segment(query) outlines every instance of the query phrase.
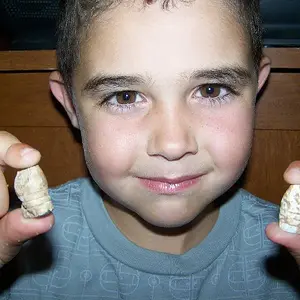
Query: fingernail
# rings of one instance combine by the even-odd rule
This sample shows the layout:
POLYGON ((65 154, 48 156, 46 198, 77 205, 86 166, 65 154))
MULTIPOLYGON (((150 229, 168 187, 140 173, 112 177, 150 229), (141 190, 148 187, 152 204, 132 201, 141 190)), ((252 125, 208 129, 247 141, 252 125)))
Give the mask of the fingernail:
POLYGON ((35 151, 35 149, 27 147, 27 148, 22 149, 20 152, 20 154, 22 157, 26 155, 31 152, 35 151))
POLYGON ((293 168, 293 169, 288 172, 290 172, 289 176, 291 177, 295 177, 295 179, 293 179, 291 180, 296 180, 296 178, 298 178, 300 175, 300 169, 298 168, 293 168))

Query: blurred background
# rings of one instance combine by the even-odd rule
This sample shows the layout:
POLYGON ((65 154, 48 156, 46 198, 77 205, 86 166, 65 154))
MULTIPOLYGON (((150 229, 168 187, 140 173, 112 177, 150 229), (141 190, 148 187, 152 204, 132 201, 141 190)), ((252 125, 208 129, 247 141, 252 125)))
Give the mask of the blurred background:
MULTIPOLYGON (((0 0, 0 50, 45 50, 54 49, 56 44, 56 29, 57 17, 60 9, 59 0, 0 0)), ((261 8, 265 30, 264 35, 265 47, 300 47, 300 0, 261 0, 261 8)))

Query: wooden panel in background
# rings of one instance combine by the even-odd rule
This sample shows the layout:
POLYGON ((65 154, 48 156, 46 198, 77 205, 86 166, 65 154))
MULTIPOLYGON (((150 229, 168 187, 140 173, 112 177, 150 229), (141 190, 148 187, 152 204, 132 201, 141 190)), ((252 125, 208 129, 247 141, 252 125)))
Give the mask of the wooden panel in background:
MULTIPOLYGON (((56 52, 53 50, 34 50, 32 51, 0 51, 0 71, 4 71, 45 70, 51 70, 56 69, 56 52)), ((272 59, 272 68, 300 68, 300 48, 265 48, 264 53, 272 59)))
POLYGON ((31 51, 0 51, 0 71, 23 71, 30 70, 28 71, 37 70, 51 70, 56 69, 56 52, 53 50, 33 50, 31 51))
POLYGON ((252 193, 264 199, 278 204, 288 186, 283 179, 283 173, 292 161, 300 159, 300 131, 284 131, 262 130, 255 130, 254 141, 251 158, 247 170, 244 187, 252 193))
POLYGON ((300 73, 272 73, 267 86, 264 92, 258 102, 257 107, 256 129, 300 130, 300 73))
MULTIPOLYGON (((81 144, 75 140, 70 128, 42 127, 0 127, 0 130, 4 130, 9 132, 17 137, 22 141, 27 143, 40 151, 42 156, 40 164, 46 175, 48 180, 49 186, 54 186, 62 184, 69 180, 82 176, 86 176, 87 172, 85 167, 81 144)), ((12 185, 17 170, 8 169, 4 172, 9 185, 12 185)))
POLYGON ((0 126, 68 126, 68 122, 67 118, 64 118, 62 113, 59 113, 60 105, 57 101, 52 98, 48 83, 49 73, 45 73, 14 73, 10 74, 0 73, 1 91, 1 98, 3 99, 0 103, 1 118, 0 119, 0 126))
POLYGON ((273 68, 297 69, 300 69, 300 48, 264 48, 264 53, 271 58, 273 68))

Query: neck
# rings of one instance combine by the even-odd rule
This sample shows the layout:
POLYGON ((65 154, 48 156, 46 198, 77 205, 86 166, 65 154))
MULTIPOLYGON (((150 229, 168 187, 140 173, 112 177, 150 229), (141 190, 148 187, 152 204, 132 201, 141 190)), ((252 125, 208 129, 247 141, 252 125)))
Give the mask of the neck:
POLYGON ((154 226, 146 222, 133 212, 115 202, 106 195, 103 195, 103 199, 105 207, 112 220, 125 237, 140 247, 155 251, 163 252, 173 254, 182 254, 188 251, 200 243, 208 234, 214 226, 218 218, 219 212, 219 208, 212 203, 205 208, 193 221, 179 228, 163 228, 154 226))

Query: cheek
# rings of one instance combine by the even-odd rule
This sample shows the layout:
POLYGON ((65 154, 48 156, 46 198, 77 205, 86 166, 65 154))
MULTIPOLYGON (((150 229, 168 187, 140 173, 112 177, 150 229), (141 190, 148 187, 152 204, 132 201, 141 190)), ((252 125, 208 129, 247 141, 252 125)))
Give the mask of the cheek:
POLYGON ((106 177, 122 176, 123 173, 128 172, 133 164, 136 156, 136 150, 138 147, 138 137, 137 126, 131 126, 130 122, 126 122, 119 119, 115 120, 106 117, 100 114, 92 119, 87 120, 83 137, 84 150, 87 163, 91 173, 96 173, 101 176, 105 174, 106 177))
POLYGON ((230 109, 230 111, 215 115, 211 120, 211 135, 209 147, 209 151, 216 167, 223 170, 230 170, 230 172, 240 174, 245 167, 249 157, 251 149, 253 135, 254 117, 254 107, 245 107, 239 106, 230 109))

